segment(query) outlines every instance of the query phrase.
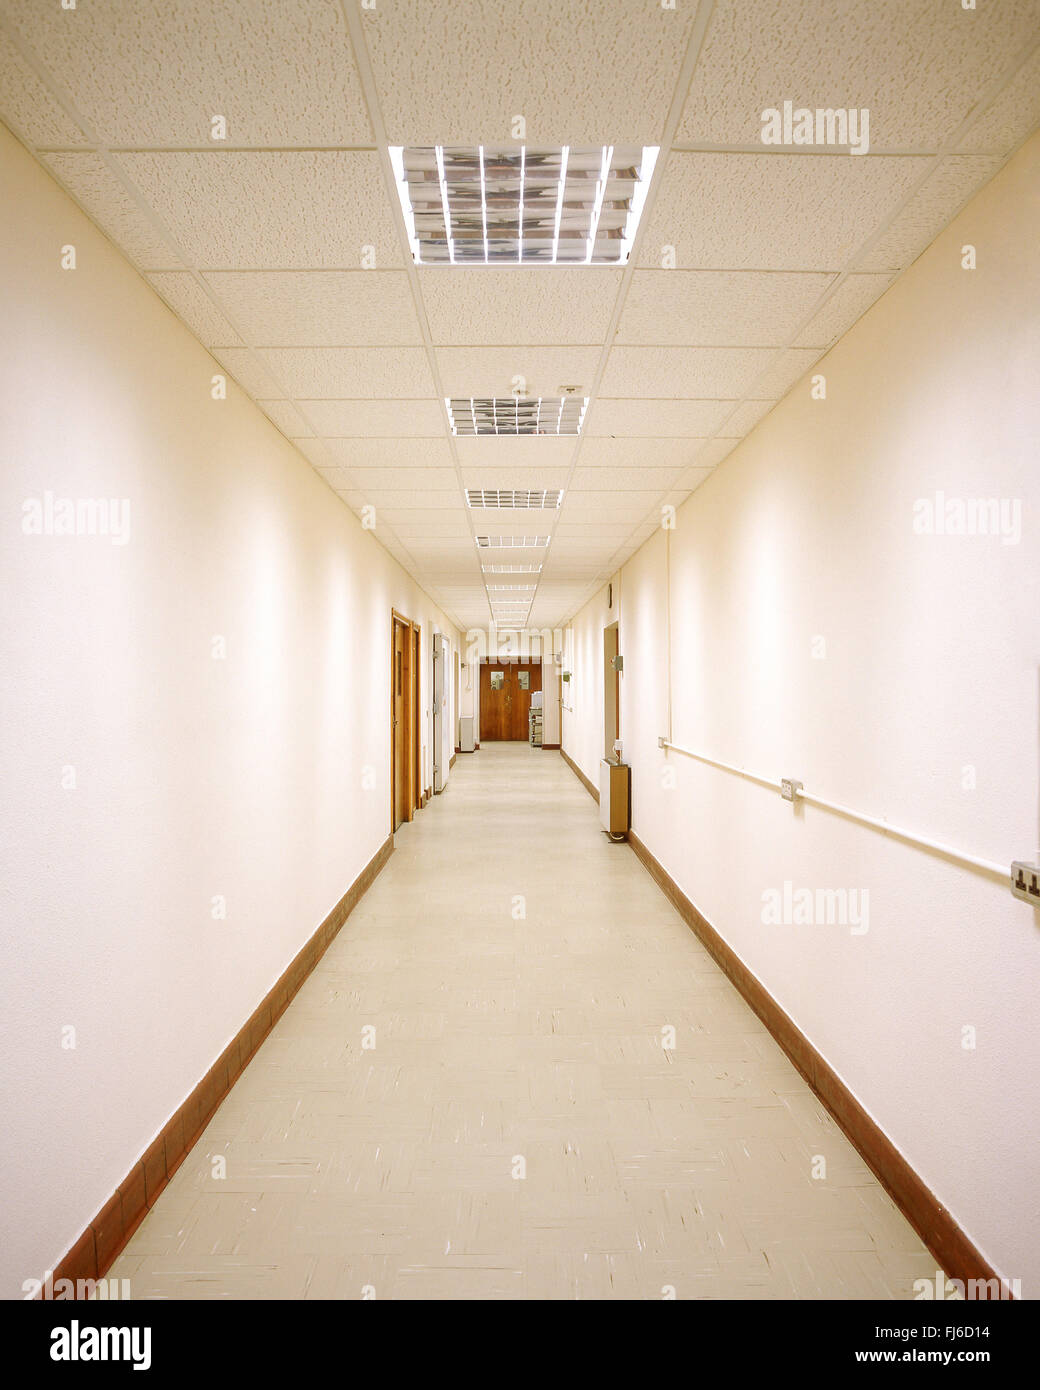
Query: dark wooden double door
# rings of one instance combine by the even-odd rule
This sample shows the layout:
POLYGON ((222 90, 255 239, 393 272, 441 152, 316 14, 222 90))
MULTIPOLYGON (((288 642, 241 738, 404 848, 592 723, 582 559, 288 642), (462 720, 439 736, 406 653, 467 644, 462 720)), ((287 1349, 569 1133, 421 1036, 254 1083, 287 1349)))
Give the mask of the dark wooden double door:
POLYGON ((481 666, 479 726, 481 742, 527 740, 529 736, 529 713, 532 693, 541 690, 541 663, 499 661, 484 661, 481 666))

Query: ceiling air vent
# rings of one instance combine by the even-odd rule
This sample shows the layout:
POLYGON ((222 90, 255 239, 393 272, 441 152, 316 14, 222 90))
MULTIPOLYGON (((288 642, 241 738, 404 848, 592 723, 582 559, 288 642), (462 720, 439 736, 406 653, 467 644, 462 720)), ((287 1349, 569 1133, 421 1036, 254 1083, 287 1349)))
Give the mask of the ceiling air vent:
POLYGON ((446 398, 445 402, 453 434, 458 436, 491 435, 579 435, 590 398, 574 395, 552 397, 524 398, 446 398))
POLYGON ((559 507, 562 495, 560 490, 497 489, 492 488, 478 489, 466 489, 468 505, 474 509, 515 509, 554 510, 559 507))
POLYGON ((626 264, 658 154, 658 147, 620 146, 543 148, 478 146, 434 147, 390 147, 390 156, 414 259, 419 264, 626 264))

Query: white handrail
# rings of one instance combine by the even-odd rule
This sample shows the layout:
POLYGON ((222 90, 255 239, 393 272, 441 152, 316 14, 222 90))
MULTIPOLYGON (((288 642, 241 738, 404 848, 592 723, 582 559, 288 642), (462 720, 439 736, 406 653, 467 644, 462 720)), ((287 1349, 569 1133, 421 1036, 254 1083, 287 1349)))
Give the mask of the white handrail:
MULTIPOLYGON (((806 791, 795 782, 792 787, 793 796, 808 803, 848 818, 915 845, 943 855, 967 866, 1008 879, 1012 876, 1010 866, 969 854, 947 844, 905 829, 838 803, 829 801, 806 791)), ((774 789, 783 790, 781 781, 763 776, 693 751, 662 737, 660 746, 774 789)))

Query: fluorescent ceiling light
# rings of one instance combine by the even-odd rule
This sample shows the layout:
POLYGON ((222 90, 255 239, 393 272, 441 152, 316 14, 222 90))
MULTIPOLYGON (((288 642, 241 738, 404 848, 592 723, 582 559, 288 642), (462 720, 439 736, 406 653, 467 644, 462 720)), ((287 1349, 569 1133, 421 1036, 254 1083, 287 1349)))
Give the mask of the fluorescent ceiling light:
POLYGON ((549 536, 501 536, 477 535, 476 542, 479 548, 543 548, 549 545, 549 536))
POLYGON ((481 566, 483 573, 508 574, 541 573, 542 564, 532 563, 530 564, 490 564, 481 566))
POLYGON ((471 488, 466 490, 467 502, 471 509, 527 509, 554 510, 559 508, 562 496, 561 490, 498 489, 488 488, 479 489, 471 488))
POLYGON ((579 435, 590 399, 576 395, 558 397, 444 398, 452 433, 457 436, 518 435, 579 435))
POLYGON ((495 147, 390 147, 390 155, 415 262, 424 264, 624 264, 628 260, 658 153, 657 147, 607 145, 594 147, 530 148, 514 145, 495 147))

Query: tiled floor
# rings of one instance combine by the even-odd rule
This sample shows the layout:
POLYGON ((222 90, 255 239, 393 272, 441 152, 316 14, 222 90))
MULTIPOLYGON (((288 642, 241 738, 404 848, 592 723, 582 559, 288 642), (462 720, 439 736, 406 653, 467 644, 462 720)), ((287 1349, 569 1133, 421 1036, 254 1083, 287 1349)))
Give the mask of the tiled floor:
POLYGON ((449 789, 397 835, 397 850, 109 1273, 130 1280, 133 1297, 482 1298, 681 1298, 909 1298, 914 1278, 934 1278, 934 1261, 786 1058, 627 848, 601 834, 594 804, 558 755, 514 745, 491 745, 457 759, 449 789), (826 1158, 826 1179, 811 1176, 816 1155, 826 1158), (375 1027, 375 1048, 363 1047, 363 1028, 375 1027), (675 1049, 662 1046, 667 1026, 675 1028, 675 1049))

